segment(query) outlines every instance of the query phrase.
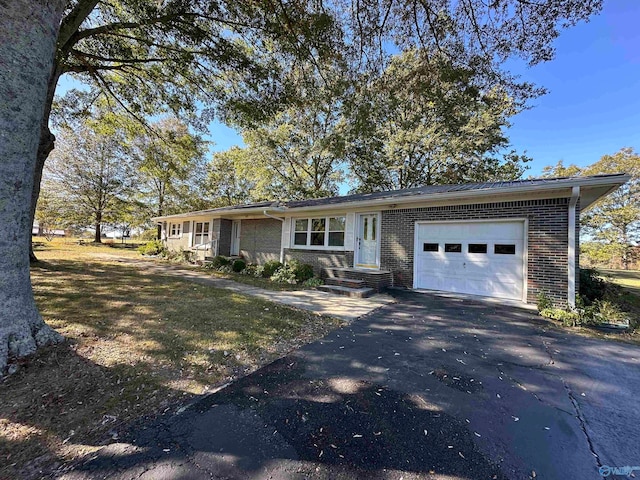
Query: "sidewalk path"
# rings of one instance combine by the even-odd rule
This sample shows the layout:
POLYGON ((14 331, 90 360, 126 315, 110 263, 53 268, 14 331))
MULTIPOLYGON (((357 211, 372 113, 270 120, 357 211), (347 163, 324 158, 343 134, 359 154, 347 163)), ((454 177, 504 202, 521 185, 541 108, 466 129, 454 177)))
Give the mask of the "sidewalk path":
MULTIPOLYGON (((251 295, 266 300, 313 312, 317 314, 330 316, 350 321, 367 314, 385 305, 396 302, 391 295, 384 294, 377 294, 371 297, 362 299, 339 296, 314 290, 275 291, 249 285, 222 278, 218 278, 207 273, 194 269, 153 261, 119 257, 109 255, 109 259, 132 266, 139 270, 149 274, 170 276, 235 292, 241 294, 251 295)), ((106 258, 106 254, 101 257, 106 258)))

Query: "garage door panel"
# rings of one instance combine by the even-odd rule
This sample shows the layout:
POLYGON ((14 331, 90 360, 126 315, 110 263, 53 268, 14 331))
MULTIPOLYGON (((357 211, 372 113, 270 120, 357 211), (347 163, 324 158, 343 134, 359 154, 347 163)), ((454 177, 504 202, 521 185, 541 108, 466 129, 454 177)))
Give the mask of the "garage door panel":
POLYGON ((430 289, 514 299, 522 299, 524 279, 523 251, 524 247, 524 225, 522 221, 506 221, 502 222, 463 222, 416 224, 416 250, 415 254, 416 270, 415 288, 430 289), (516 249, 502 248, 507 254, 494 254, 495 245, 512 245, 516 249), (427 249, 434 249, 434 244, 438 244, 437 251, 424 251, 424 243, 429 244, 427 249), (451 251, 445 251, 445 244, 452 244, 451 251), (468 252, 470 243, 473 248, 472 253, 468 252))

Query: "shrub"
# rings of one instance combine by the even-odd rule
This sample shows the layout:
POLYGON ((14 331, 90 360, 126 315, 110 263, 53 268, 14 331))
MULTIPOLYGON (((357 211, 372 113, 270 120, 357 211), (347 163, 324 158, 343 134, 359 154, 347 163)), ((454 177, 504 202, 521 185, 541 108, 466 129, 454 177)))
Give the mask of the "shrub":
POLYGON ((246 268, 246 262, 240 259, 236 259, 232 265, 232 271, 238 273, 242 271, 246 268))
POLYGON ((156 239, 157 239, 157 228, 148 228, 150 229, 146 229, 134 238, 137 238, 138 240, 149 241, 156 239))
POLYGON ((544 317, 560 321, 566 326, 577 326, 580 322, 580 316, 578 312, 565 310, 560 308, 547 308, 540 311, 540 315, 544 317))
POLYGON ((591 323, 603 323, 624 324, 629 325, 631 324, 629 316, 614 303, 608 300, 603 299, 601 300, 596 300, 587 312, 591 315, 587 320, 591 323))
POLYGON ((301 283, 306 281, 314 277, 314 273, 313 266, 309 264, 303 264, 296 260, 291 260, 288 264, 294 274, 296 278, 297 282, 301 283))
POLYGON ((195 256, 193 252, 189 250, 185 250, 181 248, 179 252, 178 253, 178 261, 190 263, 194 260, 195 256))
POLYGON ((597 300, 603 299, 607 291, 607 283, 603 279, 599 277, 599 272, 594 269, 580 269, 579 280, 579 291, 580 295, 584 300, 586 305, 589 305, 597 300))
POLYGON ((537 298, 537 308, 538 312, 541 312, 548 309, 552 309, 553 305, 551 300, 543 289, 538 293, 537 298))
POLYGON ((317 277, 307 279, 304 283, 304 287, 316 287, 324 284, 324 282, 321 278, 317 277))
POLYGON ((218 269, 223 266, 228 265, 229 265, 230 261, 225 257, 220 255, 217 255, 210 260, 209 264, 211 269, 218 269))
POLYGON ((292 268, 288 265, 283 265, 285 266, 280 266, 270 278, 270 280, 278 283, 282 283, 295 284, 297 283, 295 274, 292 268))
POLYGON ((254 271, 253 274, 256 278, 260 278, 264 277, 264 267, 259 265, 257 266, 256 266, 254 271))
POLYGON ((161 240, 153 240, 141 245, 138 249, 139 253, 143 255, 162 255, 166 253, 166 248, 163 244, 161 240))
POLYGON ((253 264, 247 264, 243 270, 240 273, 244 275, 251 276, 256 276, 257 265, 253 264))
POLYGON ((283 266, 281 262, 277 261, 267 261, 263 266, 262 276, 266 278, 270 278, 271 277, 275 274, 277 270, 283 266))

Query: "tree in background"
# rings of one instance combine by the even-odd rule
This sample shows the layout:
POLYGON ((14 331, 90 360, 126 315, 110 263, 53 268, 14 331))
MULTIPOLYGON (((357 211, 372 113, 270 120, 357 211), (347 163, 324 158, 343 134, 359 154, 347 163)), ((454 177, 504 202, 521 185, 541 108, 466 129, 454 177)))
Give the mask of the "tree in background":
POLYGON ((631 148, 624 148, 612 155, 605 155, 597 162, 583 169, 581 174, 590 175, 621 173, 627 173, 632 177, 626 184, 599 201, 588 211, 582 217, 582 222, 586 233, 599 242, 609 245, 609 249, 619 258, 624 269, 628 269, 633 259, 634 247, 640 243, 640 156, 631 148))
POLYGON ((348 161, 354 189, 360 192, 400 189, 426 185, 514 179, 522 175, 527 158, 508 150, 509 143, 502 130, 509 125, 508 118, 518 112, 515 102, 501 88, 484 84, 481 76, 471 69, 454 66, 436 53, 413 49, 396 56, 382 76, 363 83, 349 102, 348 112, 344 121, 347 134, 345 156, 348 161))
POLYGON ((573 164, 565 166, 563 160, 559 160, 556 165, 552 166, 545 166, 542 171, 541 177, 545 178, 566 177, 579 176, 582 172, 581 168, 573 164))
POLYGON ((193 198, 199 196, 202 179, 206 170, 204 158, 206 143, 197 135, 191 133, 187 125, 175 118, 168 118, 155 123, 150 130, 129 122, 130 126, 134 131, 133 138, 129 143, 129 150, 138 175, 138 191, 139 201, 147 217, 176 213, 194 205, 193 198))
POLYGON ((64 212, 66 207, 66 202, 54 185, 47 181, 43 181, 43 186, 36 210, 35 217, 39 224, 40 231, 45 238, 49 241, 53 240, 54 233, 56 229, 64 228, 65 224, 64 212))
POLYGON ((94 241, 101 244, 102 226, 121 222, 121 216, 125 211, 121 205, 128 202, 132 192, 133 171, 126 160, 125 135, 111 125, 97 121, 79 123, 74 130, 64 129, 59 136, 58 146, 52 155, 45 172, 48 187, 52 189, 50 194, 57 195, 64 199, 64 206, 61 216, 65 225, 77 228, 91 227, 95 230, 94 241))
POLYGON ((589 238, 581 242, 581 253, 587 263, 612 267, 619 265, 626 269, 632 264, 640 239, 640 156, 631 148, 624 148, 612 155, 605 155, 597 162, 589 166, 582 168, 572 164, 565 167, 561 159, 555 166, 548 166, 543 169, 543 177, 557 177, 625 173, 631 175, 631 179, 625 184, 599 201, 581 216, 582 232, 589 238))
POLYGON ((208 166, 205 184, 205 191, 212 207, 220 207, 243 204, 264 200, 258 196, 253 176, 246 171, 250 168, 252 161, 251 153, 248 149, 235 146, 226 151, 214 153, 211 161, 208 166))
POLYGON ((65 3, 63 17, 52 28, 58 35, 53 67, 50 71, 41 125, 31 204, 31 217, 33 221, 45 161, 55 145, 49 123, 52 112, 68 118, 82 116, 97 102, 123 111, 142 124, 150 124, 148 118, 167 114, 179 117, 203 129, 213 115, 213 108, 225 102, 232 111, 236 105, 252 103, 251 118, 265 118, 287 100, 286 67, 298 58, 319 57, 334 46, 337 30, 330 14, 317 7, 314 1, 277 2, 185 0, 116 0, 107 2, 95 0, 70 0, 65 3), (62 76, 71 76, 85 87, 68 91, 63 98, 55 98, 58 82, 62 76))
POLYGON ((238 119, 246 149, 235 148, 213 160, 234 165, 234 178, 244 178, 251 187, 251 197, 255 199, 293 200, 305 198, 319 198, 337 194, 344 176, 341 155, 344 134, 341 130, 342 100, 348 85, 347 73, 349 69, 338 54, 319 62, 301 62, 292 66, 289 73, 291 96, 296 98, 291 105, 273 116, 270 120, 257 123, 238 119))

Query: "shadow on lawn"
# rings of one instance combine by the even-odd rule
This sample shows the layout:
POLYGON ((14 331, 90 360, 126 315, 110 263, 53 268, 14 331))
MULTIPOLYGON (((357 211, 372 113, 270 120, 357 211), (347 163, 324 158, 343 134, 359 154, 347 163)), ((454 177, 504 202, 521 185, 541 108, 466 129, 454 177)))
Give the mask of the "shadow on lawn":
POLYGON ((35 296, 46 320, 68 339, 64 344, 45 349, 23 363, 17 373, 0 381, 0 435, 0 478, 40 478, 39 469, 47 469, 73 456, 68 447, 76 448, 75 452, 114 440, 114 435, 133 419, 143 415, 160 414, 171 407, 193 397, 194 387, 199 392, 206 386, 215 385, 241 374, 274 357, 273 345, 299 334, 309 320, 309 315, 232 293, 159 275, 143 275, 132 266, 113 263, 56 260, 43 262, 32 268, 35 296))
POLYGON ((121 335, 132 338, 143 354, 185 368, 207 369, 208 365, 224 363, 239 367, 249 365, 244 357, 259 355, 270 348, 277 338, 285 340, 296 335, 312 315, 293 311, 289 308, 242 295, 162 275, 143 275, 130 265, 91 263, 80 264, 72 261, 58 261, 54 263, 43 263, 34 281, 37 299, 43 307, 45 316, 52 319, 63 318, 65 325, 77 325, 82 335, 94 334, 100 337, 113 338, 121 335), (56 277, 63 275, 68 280, 62 289, 56 277), (225 351, 237 353, 241 349, 240 357, 225 355, 225 351))
POLYGON ((149 412, 151 406, 158 415, 180 399, 189 399, 183 393, 165 387, 143 374, 150 367, 142 363, 131 365, 123 363, 107 367, 99 365, 76 353, 73 343, 65 343, 43 349, 35 356, 25 361, 17 373, 2 380, 0 384, 0 416, 3 433, 0 437, 0 478, 42 478, 71 456, 85 453, 92 447, 104 445, 117 438, 117 432, 132 419, 149 412))

